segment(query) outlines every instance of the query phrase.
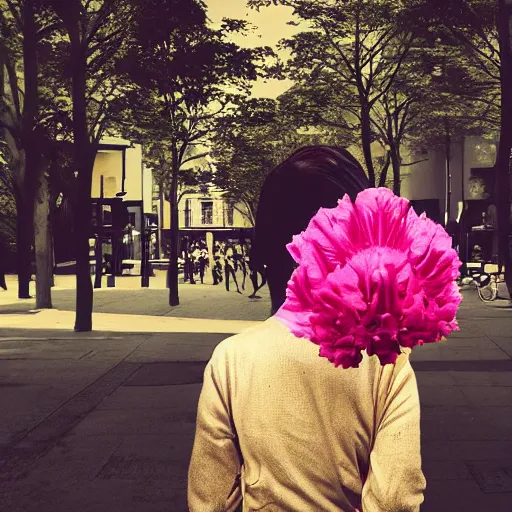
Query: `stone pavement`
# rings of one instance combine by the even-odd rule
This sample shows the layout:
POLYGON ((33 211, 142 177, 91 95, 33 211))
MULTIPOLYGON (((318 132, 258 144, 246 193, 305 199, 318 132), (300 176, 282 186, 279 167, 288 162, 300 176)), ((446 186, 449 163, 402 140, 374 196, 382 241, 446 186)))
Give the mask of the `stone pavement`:
MULTIPOLYGON (((135 512, 186 511, 186 475, 193 438, 195 417, 204 366, 218 341, 268 317, 268 294, 259 302, 217 287, 183 285, 181 293, 183 305, 179 315, 163 304, 161 317, 127 314, 126 305, 122 315, 96 313, 93 333, 72 333, 73 315, 72 311, 52 311, 29 314, 12 312, 0 315, 0 483, 1 509, 16 512, 135 512), (211 317, 198 318, 196 307, 211 317)), ((445 343, 416 348, 411 357, 418 381, 422 408, 422 452, 427 489, 423 512, 511 512, 512 504, 512 310, 502 302, 485 305, 479 301, 474 290, 466 290, 459 316, 460 330, 445 343)), ((140 292, 139 302, 155 300, 152 290, 105 290, 96 293, 96 298, 119 293, 118 302, 140 292)), ((148 305, 130 301, 139 313, 148 305)), ((102 307, 114 307, 114 303, 106 300, 102 307)))

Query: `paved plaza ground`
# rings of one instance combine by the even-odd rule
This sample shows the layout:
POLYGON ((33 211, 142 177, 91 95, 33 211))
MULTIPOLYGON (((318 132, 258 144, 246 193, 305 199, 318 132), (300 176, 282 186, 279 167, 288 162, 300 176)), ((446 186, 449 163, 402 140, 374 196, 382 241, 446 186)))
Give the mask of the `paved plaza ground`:
MULTIPOLYGON (((184 283, 180 278, 180 305, 172 308, 169 306, 168 293, 166 286, 165 272, 156 270, 155 277, 150 278, 150 288, 141 288, 141 278, 136 276, 123 276, 116 278, 116 288, 108 288, 106 278, 103 279, 103 288, 94 290, 94 311, 100 313, 201 318, 225 320, 261 320, 266 318, 270 310, 270 302, 268 290, 266 286, 257 293, 262 299, 248 299, 253 290, 249 278, 245 284, 245 292, 241 287, 243 276, 238 274, 241 295, 236 292, 236 287, 230 283, 230 292, 226 291, 224 282, 216 286, 184 283)), ((75 276, 55 276, 55 286, 52 291, 53 308, 63 311, 75 311, 75 276)), ((21 301, 17 299, 17 284, 14 276, 7 276, 8 292, 0 291, 0 314, 27 311, 35 308, 35 299, 21 301)), ((31 295, 35 297, 35 283, 31 282, 31 295)))
MULTIPOLYGON (((71 277, 59 275, 53 292, 55 311, 31 312, 34 302, 17 300, 13 279, 9 279, 10 292, 0 293, 0 509, 15 512, 186 512, 186 475, 193 439, 197 404, 204 367, 216 344, 226 337, 267 318, 270 307, 267 289, 261 291, 259 301, 221 287, 183 284, 180 288, 181 305, 172 309, 167 305, 167 292, 162 274, 152 278, 150 289, 140 289, 140 278, 118 278, 116 289, 95 290, 94 332, 73 333, 74 290, 71 277)), ((422 450, 427 489, 423 512, 511 512, 512 503, 512 309, 503 301, 483 305, 473 289, 466 289, 459 316, 460 330, 445 343, 425 346, 414 350, 411 360, 417 376, 422 407, 422 450)))

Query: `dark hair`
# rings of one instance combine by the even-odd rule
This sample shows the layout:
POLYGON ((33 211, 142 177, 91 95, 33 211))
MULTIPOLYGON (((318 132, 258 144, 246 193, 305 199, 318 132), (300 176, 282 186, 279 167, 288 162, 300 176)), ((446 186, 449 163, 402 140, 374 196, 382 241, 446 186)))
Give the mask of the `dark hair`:
POLYGON ((261 191, 256 216, 255 233, 250 262, 258 269, 262 269, 265 265, 272 303, 272 313, 276 312, 285 300, 287 283, 293 271, 294 263, 286 248, 293 236, 305 230, 311 219, 321 207, 332 208, 336 206, 338 201, 347 193, 354 202, 358 193, 370 187, 369 181, 360 164, 348 151, 342 148, 327 146, 308 146, 298 150, 268 174, 261 191))

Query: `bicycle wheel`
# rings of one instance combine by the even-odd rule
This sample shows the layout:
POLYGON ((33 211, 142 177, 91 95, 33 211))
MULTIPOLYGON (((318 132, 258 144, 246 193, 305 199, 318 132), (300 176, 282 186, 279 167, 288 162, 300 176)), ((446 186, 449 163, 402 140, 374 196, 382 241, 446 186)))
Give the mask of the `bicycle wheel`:
POLYGON ((477 284, 477 289, 479 297, 483 302, 488 302, 496 300, 498 290, 496 281, 493 280, 484 286, 478 286, 477 284))

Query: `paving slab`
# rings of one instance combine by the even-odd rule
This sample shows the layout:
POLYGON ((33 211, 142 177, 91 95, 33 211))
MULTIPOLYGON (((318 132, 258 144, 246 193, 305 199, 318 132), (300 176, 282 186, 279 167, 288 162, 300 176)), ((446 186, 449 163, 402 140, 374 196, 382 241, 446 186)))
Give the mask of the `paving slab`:
POLYGON ((470 404, 479 407, 509 407, 512 403, 512 387, 508 386, 464 386, 459 388, 461 393, 465 396, 470 404))
POLYGON ((204 371, 206 366, 206 361, 178 361, 176 362, 159 362, 143 364, 131 377, 124 382, 123 386, 169 386, 183 384, 193 384, 202 383, 204 371))
POLYGON ((503 371, 492 369, 483 372, 484 368, 478 368, 483 371, 450 371, 448 372, 458 386, 462 388, 469 386, 490 387, 499 386, 512 387, 512 371, 509 369, 504 369, 503 371))
POLYGON ((100 409, 91 412, 74 427, 72 431, 75 436, 111 435, 144 435, 161 434, 178 435, 184 432, 195 432, 196 411, 170 407, 172 408, 165 408, 138 410, 122 410, 100 409))
POLYGON ((443 512, 466 511, 475 511, 510 512, 511 498, 507 494, 495 495, 486 495, 482 493, 480 488, 474 480, 465 480, 467 479, 445 481, 432 479, 429 485, 429 489, 424 503, 421 508, 421 512, 443 512))
POLYGON ((202 386, 202 382, 198 384, 173 385, 141 386, 125 385, 120 387, 102 400, 96 409, 128 409, 133 410, 151 408, 180 408, 192 411, 196 411, 198 400, 202 386))
MULTIPOLYGON (((468 406, 472 404, 468 397, 464 394, 460 388, 454 385, 443 386, 439 385, 434 386, 422 385, 418 384, 421 407, 453 406, 468 406)), ((422 375, 419 371, 418 375, 422 375)))
POLYGON ((472 461, 466 463, 469 471, 478 484, 483 493, 487 494, 512 493, 512 461, 504 461, 489 460, 485 461, 472 461))
POLYGON ((163 480, 171 484, 176 483, 180 486, 186 485, 186 476, 194 439, 193 431, 175 433, 171 436, 167 435, 147 435, 125 436, 122 442, 116 449, 96 477, 104 479, 139 480, 163 480))
POLYGON ((484 408, 473 406, 461 406, 457 405, 443 406, 438 405, 434 407, 423 407, 421 418, 422 427, 426 433, 425 439, 448 440, 469 440, 477 442, 483 440, 512 440, 512 406, 503 407, 489 406, 484 408))
POLYGON ((89 512, 93 511, 118 512, 183 512, 187 511, 186 500, 186 490, 182 487, 177 488, 170 485, 162 485, 161 481, 153 482, 135 480, 97 479, 83 480, 79 482, 62 483, 49 487, 46 479, 30 480, 31 490, 26 489, 26 482, 20 483, 13 483, 0 489, 2 496, 2 505, 7 510, 18 512, 89 512))

